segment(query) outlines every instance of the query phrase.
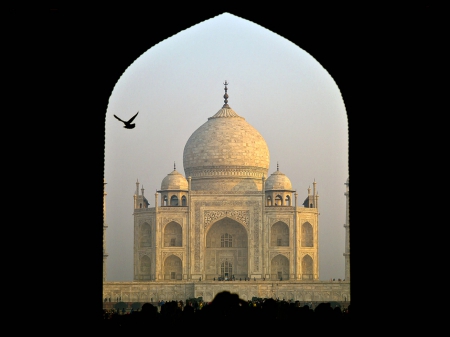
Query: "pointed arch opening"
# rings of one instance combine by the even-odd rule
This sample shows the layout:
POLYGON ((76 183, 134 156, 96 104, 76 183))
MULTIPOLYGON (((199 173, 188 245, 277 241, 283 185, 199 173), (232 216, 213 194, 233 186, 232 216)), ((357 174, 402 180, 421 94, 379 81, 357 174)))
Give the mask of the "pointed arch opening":
POLYGON ((178 206, 178 197, 175 195, 173 195, 170 199, 170 206, 178 206))
POLYGON ((165 259, 164 264, 164 279, 167 280, 182 280, 182 263, 181 259, 177 256, 173 255, 171 255, 165 259))
POLYGON ((313 229, 312 225, 308 222, 306 222, 302 224, 301 231, 301 246, 304 247, 313 247, 314 242, 313 237, 313 229))
POLYGON ((313 260, 311 256, 309 255, 305 255, 302 259, 302 279, 312 280, 313 278, 313 260))
POLYGON ((279 221, 272 225, 270 234, 271 238, 270 242, 271 246, 289 246, 289 228, 287 224, 281 221, 279 221))
MULTIPOLYGON (((109 158, 113 157, 113 158, 118 157, 120 156, 110 156, 107 152, 106 157, 107 162, 106 169, 106 173, 109 174, 110 167, 115 168, 120 166, 118 165, 113 165, 116 163, 109 158)), ((108 112, 109 116, 111 116, 118 111, 120 112, 119 107, 115 108, 117 109, 116 111, 112 109, 115 107, 112 100, 111 99, 111 104, 109 105, 108 112)), ((116 221, 115 219, 120 217, 113 216, 113 212, 110 218, 111 220, 109 221, 116 221)), ((106 144, 111 144, 110 138, 108 133, 108 137, 106 144)), ((135 172, 131 172, 130 174, 134 176, 133 177, 134 179, 135 172)), ((159 135, 158 135, 159 139, 165 139, 159 135)), ((139 64, 139 62, 135 62, 134 66, 137 64, 139 64)), ((121 96, 116 95, 112 97, 114 98, 115 96, 119 97, 121 96)), ((120 95, 120 91, 118 90, 115 91, 118 92, 120 95)), ((132 91, 136 92, 136 90, 130 90, 130 91, 134 92, 132 91)), ((120 160, 123 160, 123 157, 120 157, 120 160)), ((138 131, 139 129, 139 127, 135 129, 138 131)), ((156 184, 151 183, 152 186, 156 184)), ((117 133, 111 133, 114 135, 117 133)), ((202 236, 202 242, 204 238, 202 236)), ((132 83, 133 83, 133 81, 129 81, 132 83)), ((166 142, 161 142, 164 143, 168 143, 166 142)), ((124 78, 125 76, 121 77, 124 78)), ((144 57, 140 58, 143 59, 143 58, 144 57)), ((107 121, 109 120, 107 119, 106 119, 107 121)), ((142 117, 142 112, 141 115, 142 117)), ((109 124, 108 127, 109 129, 109 124)), ((160 160, 162 159, 157 159, 160 160)), ((127 179, 122 179, 125 180, 127 179)), ((113 208, 112 206, 111 209, 113 208)), ((112 227, 114 226, 109 226, 112 227)), ((158 245, 160 244, 159 242, 158 245)), ((159 265, 160 261, 158 264, 159 265)))
POLYGON ((164 231, 164 246, 167 247, 181 247, 182 245, 182 229, 181 225, 174 221, 172 221, 165 226, 164 231))
POLYGON ((277 195, 275 198, 275 206, 282 206, 283 204, 283 200, 281 196, 282 195, 277 195))
POLYGON ((281 254, 279 254, 274 257, 271 261, 270 270, 270 274, 271 280, 277 280, 281 281, 285 280, 289 280, 289 259, 285 256, 281 254))
POLYGON ((205 276, 207 280, 213 280, 214 278, 223 277, 228 274, 227 278, 243 279, 248 276, 248 235, 244 226, 235 220, 227 217, 219 220, 210 227, 206 234, 205 263, 205 276))
POLYGON ((285 199, 285 205, 287 206, 291 206, 291 199, 289 195, 287 195, 285 199))
POLYGON ((151 266, 152 268, 151 260, 147 255, 143 255, 140 261, 140 273, 139 278, 142 280, 150 280, 151 278, 151 266))
POLYGON ((151 235, 152 236, 151 230, 151 226, 146 222, 140 226, 140 242, 139 240, 140 247, 151 247, 152 245, 151 235))

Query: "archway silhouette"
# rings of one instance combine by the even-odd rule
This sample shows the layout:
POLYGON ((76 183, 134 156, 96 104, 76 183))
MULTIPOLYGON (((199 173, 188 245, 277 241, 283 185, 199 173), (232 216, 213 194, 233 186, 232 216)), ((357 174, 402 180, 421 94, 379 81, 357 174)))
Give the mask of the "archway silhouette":
MULTIPOLYGON (((71 191, 72 200, 83 200, 83 208, 92 211, 91 222, 102 221, 100 209, 102 203, 103 187, 97 184, 104 176, 104 148, 105 106, 117 80, 126 68, 146 50, 182 30, 223 12, 212 10, 210 12, 192 13, 181 20, 168 16, 164 18, 164 25, 151 20, 136 20, 136 16, 126 25, 126 18, 121 18, 122 24, 116 26, 117 17, 103 17, 103 25, 98 25, 99 16, 83 19, 83 27, 75 32, 67 29, 78 23, 72 18, 55 15, 49 18, 53 30, 62 34, 48 45, 48 54, 53 66, 45 69, 50 82, 54 84, 52 88, 52 104, 48 112, 66 123, 62 138, 80 139, 80 124, 72 122, 74 117, 89 106, 88 111, 91 124, 83 124, 83 140, 90 145, 81 152, 77 151, 79 143, 65 143, 65 154, 53 156, 55 167, 66 160, 67 164, 77 162, 82 165, 68 165, 64 173, 51 172, 51 179, 63 181, 67 175, 71 174, 71 184, 81 188, 71 191), (122 40, 117 36, 128 36, 122 40), (80 100, 80 90, 84 92, 80 100), (64 114, 60 114, 63 106, 64 114), (83 82, 82 89, 79 82, 83 82)), ((380 70, 378 63, 372 63, 365 77, 361 73, 368 61, 361 53, 368 44, 374 41, 369 35, 365 40, 356 39, 355 35, 346 33, 348 26, 338 24, 344 19, 339 15, 330 19, 323 30, 314 30, 314 21, 303 15, 299 21, 299 14, 270 7, 270 14, 262 9, 251 14, 227 4, 227 11, 253 21, 288 39, 309 52, 329 71, 339 84, 347 106, 347 113, 353 117, 352 129, 360 125, 356 119, 368 117, 358 113, 364 110, 363 97, 368 92, 369 80, 380 70)), ((73 296, 93 299, 90 307, 94 316, 99 311, 95 304, 102 287, 102 269, 103 259, 96 253, 102 243, 103 232, 95 226, 89 229, 89 235, 84 231, 71 231, 61 248, 65 251, 69 246, 78 247, 79 242, 83 242, 84 251, 65 257, 75 264, 82 262, 86 267, 93 281, 73 290, 73 296)), ((74 228, 85 220, 85 211, 68 218, 68 228, 74 228)), ((361 143, 365 143, 363 136, 353 133, 352 140, 361 143)), ((363 158, 365 154, 354 148, 351 155, 363 158)), ((369 27, 370 19, 367 23, 359 22, 357 26, 362 30, 369 27)), ((67 280, 78 281, 67 271, 67 280)), ((367 137, 371 134, 369 125, 365 133, 367 137)), ((422 28, 426 31, 430 26, 424 24, 422 28)), ((356 23, 350 19, 349 24, 356 23)), ((357 166, 355 159, 352 165, 357 166)))
MULTIPOLYGON (((175 46, 176 43, 179 42, 183 43, 183 39, 190 34, 195 34, 196 30, 202 25, 208 25, 212 22, 221 19, 219 14, 219 16, 210 18, 196 24, 181 32, 177 32, 172 36, 169 39, 165 40, 144 52, 132 63, 129 66, 123 73, 118 81, 114 90, 118 90, 113 92, 111 96, 109 108, 113 109, 115 107, 123 106, 125 109, 125 105, 126 97, 122 95, 114 96, 115 92, 120 93, 119 89, 123 86, 125 87, 129 85, 131 86, 135 83, 144 88, 153 88, 148 92, 136 86, 136 91, 130 87, 129 91, 138 93, 137 94, 141 91, 145 91, 146 97, 150 97, 145 105, 151 102, 152 110, 162 110, 173 111, 179 115, 179 111, 185 110, 187 102, 193 97, 198 96, 198 87, 194 85, 188 86, 183 88, 183 90, 178 90, 174 96, 181 96, 176 99, 163 100, 159 100, 165 104, 160 106, 156 105, 159 104, 156 96, 148 96, 150 92, 151 95, 153 91, 162 90, 152 84, 148 84, 149 82, 145 85, 143 85, 143 82, 136 81, 132 81, 130 75, 134 70, 137 74, 137 69, 141 70, 145 68, 144 64, 148 66, 160 62, 163 62, 162 57, 160 59, 157 54, 162 50, 163 54, 171 58, 165 63, 160 63, 163 64, 169 65, 172 67, 176 67, 179 60, 175 57, 170 55, 165 49, 157 49, 164 46, 164 44, 169 43, 170 46, 175 46), (179 107, 177 102, 184 102, 179 107), (145 60, 151 60, 148 62, 143 62, 144 58, 145 60), (147 56, 149 59, 145 59, 147 56), (140 67, 144 67, 144 68, 138 68, 140 67)), ((158 158, 158 162, 164 162, 165 160, 162 153, 162 147, 168 144, 173 148, 176 144, 177 147, 179 143, 182 148, 183 139, 187 139, 191 132, 196 128, 184 124, 179 126, 177 130, 178 136, 176 140, 170 137, 166 137, 166 135, 163 135, 158 138, 159 142, 148 142, 151 143, 157 144, 157 146, 153 146, 152 150, 152 154, 154 158, 158 158), (179 133, 184 133, 184 136, 179 135, 179 133), (164 141, 160 140, 164 139, 164 141)), ((140 175, 148 176, 148 174, 143 171, 147 171, 146 167, 150 167, 150 163, 143 160, 151 160, 152 174, 151 176, 156 180, 150 184, 150 186, 156 186, 160 183, 160 179, 168 173, 165 171, 159 171, 162 173, 157 173, 159 168, 155 168, 154 161, 156 160, 146 159, 151 157, 149 156, 139 156, 139 160, 140 164, 136 170, 136 171, 141 170, 142 173, 138 173, 134 172, 133 175, 140 175)), ((236 100, 239 98, 238 92, 246 93, 245 94, 247 100, 252 94, 258 97, 250 100, 249 105, 253 102, 257 102, 261 100, 259 90, 255 89, 253 85, 248 85, 248 88, 252 87, 251 91, 250 89, 239 88, 240 83, 244 77, 252 77, 250 72, 247 76, 241 76, 235 85, 237 86, 233 89, 230 84, 230 103, 232 106, 233 98, 236 100), (235 96, 233 96, 232 89, 237 92, 235 96)), ((245 22, 246 25, 252 26, 253 29, 260 31, 261 34, 265 33, 264 27, 258 26, 257 22, 248 23, 245 17, 240 17, 235 21, 238 23, 242 23, 241 21, 245 22)), ((297 53, 303 53, 304 49, 300 46, 294 46, 291 44, 289 44, 289 48, 296 51, 294 52, 297 57, 297 53)), ((284 206, 286 204, 286 200, 283 200, 281 195, 277 194, 279 200, 273 200, 272 202, 280 206, 284 206)), ((140 112, 141 111, 138 117, 141 118, 141 123, 144 123, 144 125, 148 125, 149 123, 145 121, 146 116, 143 110, 139 106, 140 112)), ((281 141, 279 133, 275 144, 281 144, 282 148, 286 150, 290 147, 286 145, 286 142, 281 141)), ((217 95, 216 97, 220 97, 220 105, 222 102, 221 96, 222 92, 222 87, 221 89, 223 78, 220 81, 220 95, 216 94, 215 92, 211 94, 211 98, 217 95)), ((108 161, 111 156, 107 156, 105 167, 118 167, 117 165, 113 165, 108 161)), ((262 121, 265 115, 273 115, 270 113, 266 114, 262 113, 258 113, 257 120, 262 121)), ((278 44, 279 40, 285 40, 278 36, 270 35, 272 32, 269 33, 271 39, 272 37, 278 44)), ((181 70, 184 70, 180 68, 176 68, 172 72, 177 74, 177 76, 182 76, 181 70)), ((276 116, 276 122, 279 123, 284 122, 287 118, 280 118, 280 116, 276 116)), ((137 159, 131 157, 126 157, 128 158, 122 161, 126 162, 132 162, 137 159)), ((112 261, 114 257, 113 254, 110 250, 109 261, 112 261)), ((159 92, 159 94, 163 96, 168 94, 169 91, 159 92)), ((247 109, 245 109, 242 114, 247 117, 248 113, 249 113, 247 109)), ((132 132, 140 132, 139 126, 137 123, 137 127, 132 132)), ((183 172, 182 168, 179 163, 177 169, 181 172, 183 172)), ((291 114, 290 109, 278 109, 281 111, 289 111, 290 116, 291 114)), ((289 139, 289 143, 301 143, 294 141, 296 140, 289 139)), ((133 148, 133 144, 127 143, 129 145, 124 148, 133 148)), ((142 78, 154 78, 143 74, 142 74, 142 78)), ((253 61, 256 60, 258 55, 253 54, 253 61)), ((137 104, 137 100, 133 100, 130 104, 137 104)), ((174 127, 174 123, 171 123, 170 127, 171 129, 174 127)), ((146 138, 154 133, 147 133, 146 138)), ((131 137, 128 138, 125 142, 130 142, 131 137)), ((114 181, 112 181, 110 187, 113 188, 114 181)), ((209 93, 203 93, 204 96, 209 96, 209 93)), ((315 64, 319 64, 318 60, 314 60, 315 64)), ((114 215, 109 218, 118 219, 114 215)), ((186 120, 189 121, 194 119, 192 117, 186 120)), ((134 110, 139 108, 136 105, 133 109, 134 110)), ((170 204, 170 200, 168 199, 166 204, 170 204)), ((292 89, 295 91, 301 92, 301 90, 292 89)), ((294 134, 301 134, 301 132, 291 133, 294 134)), ((321 66, 321 71, 326 72, 321 66)), ((149 185, 148 181, 144 183, 148 186, 149 185)), ((339 198, 341 198, 342 193, 339 193, 339 198)), ((327 74, 326 78, 330 78, 329 74, 327 74)), ((255 111, 259 111, 259 108, 255 108, 255 111)), ((118 135, 118 132, 114 132, 114 135, 118 135)), ((270 133, 267 137, 273 137, 270 133)), ((288 156, 287 157, 291 158, 296 156, 288 156)), ((320 247, 327 247, 325 244, 320 247)), ((202 99, 201 104, 205 104, 202 99)), ((129 105, 131 106, 129 109, 132 109, 133 105, 129 105)), ((196 127, 200 124, 196 122, 196 127)), ((125 191, 125 186, 121 189, 125 191)), ((208 82, 213 80, 212 79, 208 79, 208 82)), ((315 59, 310 56, 309 55, 310 59, 315 59)), ((130 258, 133 258, 130 252, 130 258)), ((176 162, 180 163, 181 159, 176 162)), ((281 48, 278 52, 282 52, 281 48)), ((271 111, 274 109, 270 109, 267 111, 271 111)), ((113 114, 113 110, 109 111, 113 114)), ((117 125, 113 124, 113 128, 117 125)), ((311 143, 308 147, 312 147, 311 143)), ((343 180, 345 181, 347 174, 343 180)), ((110 193, 111 197, 112 197, 113 193, 110 193)), ((125 194, 122 198, 126 198, 125 194)), ((328 214, 327 212, 323 212, 324 214, 328 214)), ((126 152, 131 153, 131 150, 126 152)), ((256 44, 255 48, 259 46, 256 44)), ((109 120, 107 117, 107 124, 109 120)), ((222 33, 224 30, 219 31, 222 33)), ((116 244, 119 243, 115 240, 116 244)), ((272 40, 268 41, 272 43, 272 40)), ((126 107, 128 110, 128 104, 126 107)), ((115 119, 114 122, 118 122, 115 119)), ((289 124, 295 124, 294 122, 289 124)), ((298 124, 304 124, 303 122, 298 124)), ((107 131, 107 137, 108 135, 108 129, 107 131)), ((333 166, 332 164, 327 166, 333 166)), ((265 42, 264 38, 262 41, 265 42)), ((306 76, 300 77, 305 78, 306 76)), ((329 201, 325 201, 324 204, 327 202, 329 201)), ((231 63, 231 61, 227 61, 231 63)), ((267 82, 271 82, 270 80, 267 82)), ((136 123, 138 122, 136 119, 136 123)), ((110 210, 111 212, 114 210, 110 210)), ((327 222, 323 222, 324 224, 327 222)))

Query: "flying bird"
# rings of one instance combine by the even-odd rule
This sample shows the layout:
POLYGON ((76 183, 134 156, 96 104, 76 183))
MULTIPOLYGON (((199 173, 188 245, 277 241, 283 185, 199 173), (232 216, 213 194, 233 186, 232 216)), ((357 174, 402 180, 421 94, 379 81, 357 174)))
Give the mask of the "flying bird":
POLYGON ((135 127, 135 123, 131 124, 132 122, 138 114, 140 112, 138 111, 132 118, 127 121, 124 121, 115 115, 113 116, 117 119, 125 124, 124 127, 125 128, 129 129, 133 129, 135 127))

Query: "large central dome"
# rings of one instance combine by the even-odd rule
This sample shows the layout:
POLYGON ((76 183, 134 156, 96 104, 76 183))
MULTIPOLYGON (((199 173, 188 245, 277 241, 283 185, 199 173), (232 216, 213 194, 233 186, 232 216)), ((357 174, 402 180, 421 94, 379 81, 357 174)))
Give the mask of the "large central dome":
POLYGON ((242 178, 260 179, 267 176, 269 165, 269 152, 267 144, 261 134, 242 117, 237 114, 227 103, 227 82, 225 82, 225 104, 216 114, 211 117, 192 134, 185 145, 183 156, 183 161, 186 177, 199 178, 242 178))

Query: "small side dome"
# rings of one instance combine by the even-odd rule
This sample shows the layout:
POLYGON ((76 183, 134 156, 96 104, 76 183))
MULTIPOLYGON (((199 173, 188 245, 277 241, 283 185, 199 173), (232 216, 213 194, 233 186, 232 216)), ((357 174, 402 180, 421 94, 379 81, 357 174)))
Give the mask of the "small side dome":
POLYGON ((292 185, 290 180, 286 175, 279 171, 278 166, 277 164, 277 171, 276 171, 269 176, 265 183, 265 190, 292 190, 292 185))
POLYGON ((174 169, 173 171, 164 178, 161 184, 161 190, 188 190, 188 182, 184 176, 174 169))

